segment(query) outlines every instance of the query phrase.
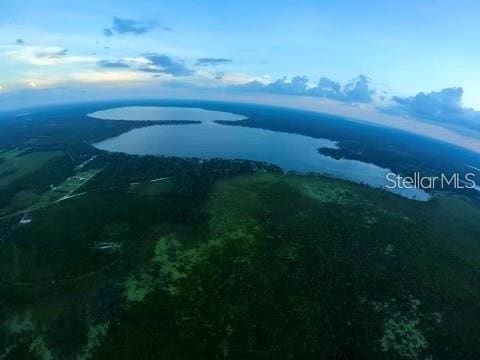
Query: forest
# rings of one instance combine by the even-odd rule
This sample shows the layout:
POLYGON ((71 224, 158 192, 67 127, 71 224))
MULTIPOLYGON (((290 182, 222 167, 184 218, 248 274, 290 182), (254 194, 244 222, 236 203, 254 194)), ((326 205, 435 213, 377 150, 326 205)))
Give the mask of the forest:
MULTIPOLYGON (((137 357, 170 359, 259 358, 471 359, 480 353, 480 257, 480 205, 471 194, 439 193, 427 202, 414 201, 362 185, 311 174, 287 174, 276 166, 252 161, 216 159, 207 160, 157 156, 138 156, 100 151, 92 143, 151 122, 113 122, 91 119, 79 105, 61 118, 48 109, 40 110, 34 121, 12 117, 0 123, 2 142, 0 182, 0 359, 100 359, 137 357)), ((282 117, 274 125, 275 109, 264 108, 264 121, 259 114, 239 125, 269 126, 284 131, 288 128, 282 117)), ((386 153, 384 158, 373 148, 363 148, 356 156, 369 156, 394 167, 396 162, 414 155, 386 153)), ((310 114, 303 119, 294 117, 300 133, 310 114)), ((442 159, 456 169, 453 156, 442 159)), ((313 127, 312 134, 320 135, 320 128, 313 127)), ((441 160, 429 167, 435 172, 441 160)))

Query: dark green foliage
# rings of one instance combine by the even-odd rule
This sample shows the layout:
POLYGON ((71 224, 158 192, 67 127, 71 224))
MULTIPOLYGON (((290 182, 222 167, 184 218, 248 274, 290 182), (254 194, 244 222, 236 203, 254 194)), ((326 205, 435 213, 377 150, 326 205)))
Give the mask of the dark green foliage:
MULTIPOLYGON (((237 359, 324 359, 404 359, 394 347, 381 348, 389 319, 411 321, 414 335, 423 337, 428 345, 414 347, 414 358, 453 359, 474 359, 479 353, 480 324, 480 207, 473 197, 438 196, 426 203, 406 200, 382 191, 322 177, 283 176, 277 167, 250 161, 206 160, 112 154, 96 150, 90 143, 148 123, 100 121, 83 116, 103 106, 92 104, 69 108, 39 111, 33 118, 10 118, 0 125, 0 143, 6 148, 22 147, 25 152, 59 148, 64 153, 35 172, 21 177, 0 192, 0 204, 6 205, 19 191, 26 190, 40 194, 74 174, 75 168, 95 156, 83 169, 103 169, 77 192, 83 195, 33 210, 33 223, 19 226, 20 214, 0 219, 0 351, 12 347, 6 358, 39 358, 30 348, 39 337, 55 357, 63 359, 75 358, 86 346, 92 326, 109 324, 106 336, 99 335, 93 358, 208 359, 229 357, 237 359), (141 300, 129 300, 126 280, 134 278, 149 290, 141 300), (168 177, 168 185, 160 191, 139 192, 137 184, 168 177), (14 317, 31 320, 22 332, 11 326, 14 317), (103 243, 119 245, 115 250, 103 251, 97 245, 103 243)), ((444 161, 449 171, 464 167, 455 165, 456 155, 443 156, 447 148, 436 144, 422 157, 417 155, 418 148, 397 152, 413 139, 404 134, 389 138, 387 130, 341 123, 335 128, 336 118, 323 117, 320 124, 314 114, 229 104, 223 110, 250 114, 242 124, 341 140, 342 148, 334 153, 372 162, 406 173, 420 164, 426 171, 437 171, 444 161), (383 137, 394 139, 387 145, 379 141, 383 137)), ((205 108, 217 109, 219 105, 204 103, 205 108)), ((397 342, 412 340, 404 334, 397 342)), ((470 162, 472 154, 461 154, 470 162)))
POLYGON ((49 326, 46 338, 48 347, 54 349, 53 353, 56 358, 63 359, 76 359, 76 355, 87 341, 87 333, 88 327, 86 321, 86 314, 84 309, 73 306, 57 317, 49 326))

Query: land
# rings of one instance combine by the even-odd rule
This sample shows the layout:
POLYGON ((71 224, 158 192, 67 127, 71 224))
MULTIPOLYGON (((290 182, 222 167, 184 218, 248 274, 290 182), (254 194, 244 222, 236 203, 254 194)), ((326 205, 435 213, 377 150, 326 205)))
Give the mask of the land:
POLYGON ((186 159, 109 153, 97 150, 90 144, 136 125, 124 121, 107 125, 92 119, 76 125, 73 114, 64 122, 46 115, 43 121, 63 130, 20 136, 3 147, 1 169, 16 169, 0 178, 0 258, 0 359, 76 359, 145 358, 149 359, 274 358, 471 359, 480 354, 480 241, 480 204, 475 195, 440 193, 427 202, 412 201, 377 189, 325 177, 286 174, 273 165, 248 161, 186 159), (23 170, 16 164, 26 164, 34 158, 36 165, 23 170), (17 201, 21 192, 30 194, 27 201, 17 201), (19 223, 27 211, 32 221, 19 223))
POLYGON ((232 168, 234 164, 221 161, 210 164, 191 163, 185 176, 168 174, 167 179, 150 183, 152 168, 165 169, 162 158, 145 159, 121 155, 100 155, 90 166, 102 164, 106 167, 81 189, 86 194, 36 210, 32 223, 17 228, 3 243, 0 270, 4 344, 11 358, 18 356, 72 358, 85 353, 93 358, 107 358, 114 353, 120 358, 130 358, 141 352, 148 358, 207 358, 228 356, 242 358, 323 355, 328 357, 413 358, 432 356, 442 358, 469 358, 476 354, 480 329, 476 320, 480 311, 480 250, 477 235, 480 230, 480 207, 466 197, 439 196, 426 203, 408 200, 377 190, 325 177, 286 175, 272 169, 243 164, 236 174, 217 172, 222 168, 232 168), (133 165, 138 168, 134 179, 130 170, 133 165), (102 248, 98 244, 116 245, 102 248))

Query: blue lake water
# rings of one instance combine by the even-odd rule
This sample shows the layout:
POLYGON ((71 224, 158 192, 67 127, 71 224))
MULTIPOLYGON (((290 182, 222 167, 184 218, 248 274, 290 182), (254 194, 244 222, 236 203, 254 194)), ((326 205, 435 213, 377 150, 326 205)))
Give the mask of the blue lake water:
POLYGON ((336 148, 336 143, 330 140, 254 128, 217 124, 215 120, 234 121, 245 119, 243 115, 194 108, 162 107, 141 107, 137 106, 108 109, 91 114, 89 116, 105 119, 120 120, 188 120, 201 121, 201 124, 178 125, 154 125, 132 130, 113 138, 94 144, 97 148, 108 151, 142 155, 156 155, 205 158, 243 159, 267 162, 280 166, 284 171, 311 172, 323 174, 384 189, 408 198, 424 201, 429 200, 429 195, 421 189, 387 189, 386 175, 391 171, 375 165, 354 160, 342 159, 338 160, 319 153, 318 148, 336 148))
POLYGON ((108 120, 123 120, 136 121, 141 120, 154 121, 187 120, 207 122, 211 122, 216 120, 229 121, 236 121, 246 119, 246 116, 226 112, 209 110, 191 107, 171 107, 149 106, 127 106, 123 107, 119 107, 98 111, 88 115, 92 117, 108 120))

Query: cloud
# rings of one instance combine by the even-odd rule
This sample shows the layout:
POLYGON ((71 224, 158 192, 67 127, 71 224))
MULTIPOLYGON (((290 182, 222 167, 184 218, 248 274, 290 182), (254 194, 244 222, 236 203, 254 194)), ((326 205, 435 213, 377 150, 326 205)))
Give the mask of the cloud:
POLYGON ((457 126, 461 126, 476 130, 480 130, 480 112, 473 109, 463 107, 462 103, 463 89, 460 87, 452 87, 438 91, 434 91, 427 93, 421 92, 414 96, 408 97, 400 97, 396 96, 392 97, 392 105, 383 109, 387 113, 397 114, 410 116, 415 118, 457 126))
POLYGON ((19 45, 23 45, 24 44, 24 40, 22 38, 18 38, 16 41, 16 44, 19 45))
POLYGON ((101 83, 124 82, 129 82, 133 81, 146 80, 141 74, 135 71, 85 71, 71 74, 70 78, 75 81, 90 83, 101 83))
POLYGON ((239 84, 230 86, 231 91, 232 90, 238 90, 246 92, 261 92, 265 90, 265 84, 257 80, 253 80, 243 84, 239 84))
POLYGON ((318 82, 316 87, 310 89, 311 95, 315 96, 328 98, 333 99, 339 99, 343 97, 342 88, 341 83, 332 80, 322 76, 318 82))
POLYGON ((308 91, 308 78, 303 76, 294 76, 289 82, 286 77, 277 80, 273 82, 266 85, 265 89, 267 92, 280 94, 301 95, 306 95, 308 91))
MULTIPOLYGON (((243 85, 248 88, 251 87, 250 92, 260 91, 264 84, 270 79, 263 76, 252 76, 251 74, 235 72, 213 72, 209 71, 205 72, 198 71, 195 73, 205 78, 218 81, 213 86, 219 86, 223 85, 226 90, 236 89, 235 85, 243 85), (255 85, 256 84, 260 85, 260 88, 254 89, 255 85), (247 84, 251 84, 248 87, 247 84)), ((246 88, 244 91, 247 92, 246 88)))
POLYGON ((113 33, 111 29, 109 28, 105 28, 103 31, 103 35, 106 37, 110 37, 113 36, 113 33))
POLYGON ((243 84, 230 86, 230 89, 238 91, 247 91, 262 92, 274 94, 279 94, 303 96, 319 97, 352 103, 370 103, 374 101, 373 97, 376 91, 370 87, 370 79, 364 75, 360 75, 343 85, 341 83, 322 77, 316 85, 311 86, 308 78, 304 76, 296 76, 289 80, 285 77, 269 83, 263 83, 258 81, 254 81, 243 84))
POLYGON ((82 56, 68 55, 68 49, 60 47, 23 46, 19 48, 11 51, 5 52, 5 55, 10 59, 14 61, 36 66, 57 66, 76 63, 83 63, 96 62, 97 58, 94 56, 82 56))
POLYGON ((227 64, 232 62, 232 59, 222 58, 204 57, 206 58, 201 58, 197 59, 196 65, 199 66, 215 66, 220 65, 227 64))
POLYGON ((370 79, 364 75, 359 75, 358 77, 353 79, 345 85, 343 89, 344 101, 364 103, 368 103, 372 102, 375 90, 369 89, 370 79))
POLYGON ((99 61, 96 63, 98 67, 108 69, 130 69, 136 71, 147 73, 152 73, 154 77, 160 77, 163 75, 170 75, 174 77, 188 76, 193 74, 194 72, 185 65, 183 61, 174 59, 164 54, 152 53, 147 53, 137 57, 127 57, 119 59, 111 60, 104 59, 99 61))
POLYGON ((316 86, 313 87, 308 90, 309 95, 327 98, 340 101, 355 103, 371 103, 373 100, 373 96, 376 92, 375 90, 370 88, 370 79, 364 75, 359 75, 359 76, 351 80, 344 85, 340 83, 324 77, 320 78, 320 79, 316 86))
POLYGON ((113 24, 112 29, 104 29, 104 35, 109 36, 113 35, 112 30, 119 34, 134 34, 138 35, 146 33, 152 30, 159 25, 154 21, 139 21, 131 19, 121 18, 115 16, 113 19, 113 24))
POLYGON ((182 61, 175 60, 168 56, 163 54, 153 53, 147 53, 142 56, 150 62, 147 65, 140 68, 141 71, 154 73, 159 74, 168 74, 172 76, 188 76, 193 74, 193 71, 186 66, 182 61))
POLYGON ((97 66, 104 68, 129 68, 130 66, 123 60, 115 60, 113 61, 109 60, 101 60, 97 62, 97 66))
POLYGON ((39 50, 35 52, 35 56, 39 58, 59 58, 64 57, 67 55, 68 49, 63 48, 51 47, 50 48, 46 48, 43 50, 39 50))
MULTIPOLYGON (((98 68, 86 69, 69 72, 53 73, 48 71, 44 71, 34 74, 27 74, 17 80, 22 83, 24 88, 39 90, 44 90, 67 86, 75 86, 82 83, 94 84, 100 86, 103 84, 111 84, 115 83, 132 85, 135 83, 145 83, 151 80, 150 75, 130 69, 98 68)), ((10 87, 9 92, 14 91, 16 87, 10 87)), ((92 85, 91 89, 95 88, 92 85)))

